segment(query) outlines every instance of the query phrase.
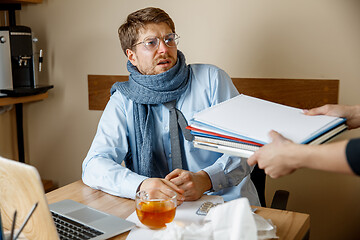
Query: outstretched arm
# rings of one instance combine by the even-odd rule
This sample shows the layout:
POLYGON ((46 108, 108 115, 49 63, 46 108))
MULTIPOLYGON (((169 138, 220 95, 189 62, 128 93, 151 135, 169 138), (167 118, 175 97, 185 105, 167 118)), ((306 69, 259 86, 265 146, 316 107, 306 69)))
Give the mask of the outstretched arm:
POLYGON ((354 174, 347 162, 345 150, 348 140, 327 144, 314 146, 297 144, 285 138, 280 134, 274 131, 270 131, 270 136, 273 140, 272 143, 265 145, 253 154, 248 160, 248 165, 253 165, 258 164, 259 168, 264 169, 266 174, 273 178, 277 178, 291 173, 300 168, 309 168, 328 171, 344 173, 350 174, 354 174))
MULTIPOLYGON (((300 168, 309 168, 343 173, 354 174, 349 165, 346 158, 346 148, 348 141, 341 141, 333 143, 315 146, 296 144, 285 138, 280 134, 274 131, 270 131, 270 136, 273 140, 272 143, 266 145, 254 153, 255 154, 248 159, 248 165, 253 165, 258 164, 259 168, 264 169, 266 174, 267 174, 274 178, 289 174, 300 168)), ((329 104, 308 110, 304 110, 304 114, 312 116, 315 115, 325 115, 346 118, 349 129, 352 129, 360 127, 360 105, 348 106, 342 105, 329 104)))

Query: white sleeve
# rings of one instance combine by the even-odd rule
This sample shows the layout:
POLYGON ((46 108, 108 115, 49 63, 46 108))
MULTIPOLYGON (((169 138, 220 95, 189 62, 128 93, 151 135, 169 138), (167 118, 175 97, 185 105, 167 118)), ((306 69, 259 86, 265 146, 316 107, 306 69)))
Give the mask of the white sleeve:
POLYGON ((83 162, 82 169, 82 179, 84 183, 91 187, 117 196, 134 199, 136 191, 141 182, 147 178, 136 173, 121 165, 129 149, 128 132, 127 128, 128 124, 126 115, 124 98, 116 91, 111 97, 105 109, 99 122, 97 132, 87 155, 83 162))

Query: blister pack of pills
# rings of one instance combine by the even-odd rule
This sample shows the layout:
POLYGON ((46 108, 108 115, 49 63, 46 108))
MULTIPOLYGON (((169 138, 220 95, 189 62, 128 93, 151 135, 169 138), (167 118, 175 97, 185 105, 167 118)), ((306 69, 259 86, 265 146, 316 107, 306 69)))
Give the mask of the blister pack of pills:
POLYGON ((197 214, 199 215, 206 216, 209 211, 211 208, 216 206, 220 204, 221 203, 217 203, 215 204, 211 202, 204 202, 199 208, 196 213, 197 214))

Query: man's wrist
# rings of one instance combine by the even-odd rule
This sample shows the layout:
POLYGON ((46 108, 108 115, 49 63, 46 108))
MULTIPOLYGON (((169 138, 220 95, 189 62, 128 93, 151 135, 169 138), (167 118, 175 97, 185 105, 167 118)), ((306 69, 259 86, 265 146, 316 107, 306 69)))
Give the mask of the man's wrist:
POLYGON ((204 192, 208 191, 212 189, 212 184, 211 180, 209 176, 205 171, 202 170, 196 173, 200 176, 201 180, 202 179, 201 181, 203 189, 202 188, 203 192, 204 192))
POLYGON ((202 170, 203 171, 207 174, 210 179, 211 184, 211 188, 209 189, 211 192, 215 192, 219 191, 225 187, 228 187, 228 181, 225 174, 223 169, 220 164, 214 164, 202 170))
POLYGON ((146 180, 150 178, 146 178, 142 180, 138 186, 136 192, 140 191, 141 187, 145 180, 146 182, 146 180))

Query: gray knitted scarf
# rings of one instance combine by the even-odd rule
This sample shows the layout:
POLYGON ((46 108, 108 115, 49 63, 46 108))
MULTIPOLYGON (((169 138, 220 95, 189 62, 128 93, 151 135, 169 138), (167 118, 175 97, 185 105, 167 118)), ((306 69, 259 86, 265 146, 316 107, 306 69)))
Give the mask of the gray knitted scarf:
POLYGON ((127 68, 130 73, 128 82, 118 82, 113 85, 111 89, 111 95, 117 90, 133 101, 133 108, 136 148, 136 152, 131 152, 130 147, 127 155, 124 160, 127 167, 135 172, 133 161, 137 161, 139 168, 138 174, 150 177, 165 177, 169 172, 168 168, 154 159, 152 150, 152 146, 154 134, 154 123, 152 111, 152 105, 165 103, 179 98, 185 91, 189 82, 189 67, 185 62, 185 56, 178 49, 178 60, 174 67, 167 71, 156 75, 142 75, 135 66, 128 61, 127 68))

